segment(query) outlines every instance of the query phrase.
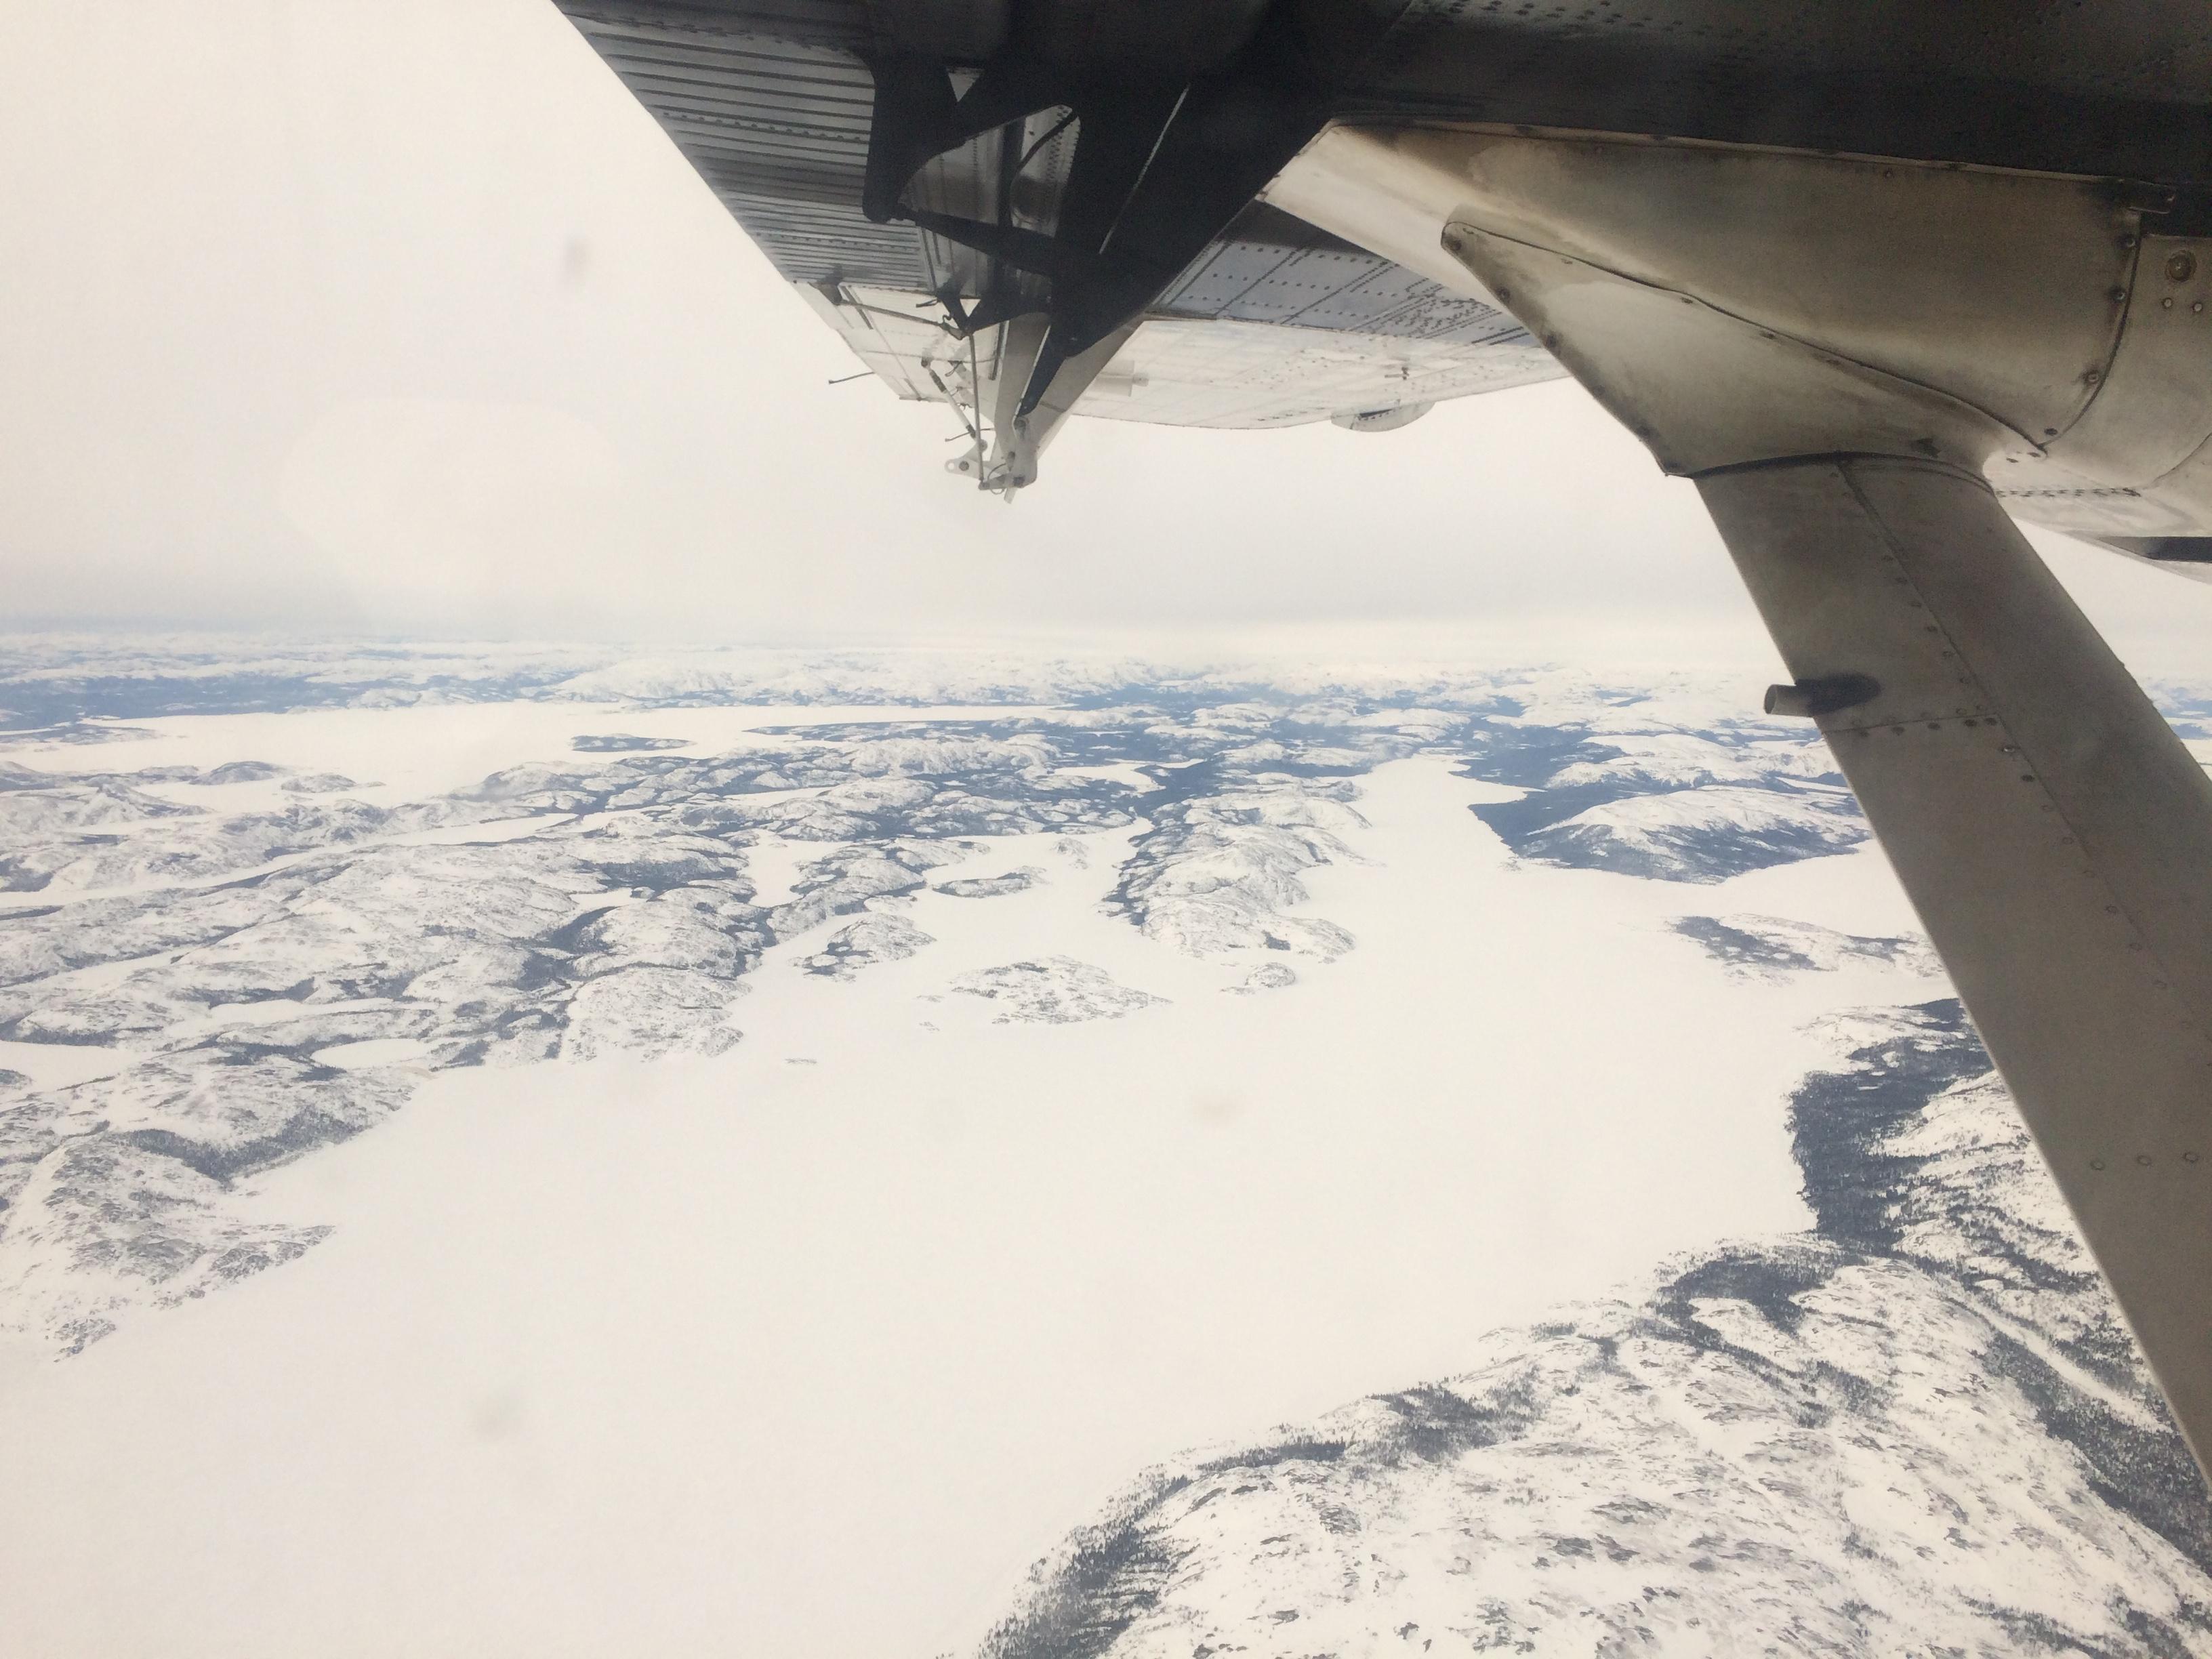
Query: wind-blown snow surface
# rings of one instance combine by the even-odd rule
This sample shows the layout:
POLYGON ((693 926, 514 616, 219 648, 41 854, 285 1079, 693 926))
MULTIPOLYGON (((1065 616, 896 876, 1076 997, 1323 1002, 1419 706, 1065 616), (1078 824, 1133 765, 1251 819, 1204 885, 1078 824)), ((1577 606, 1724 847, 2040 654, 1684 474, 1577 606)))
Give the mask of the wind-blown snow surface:
POLYGON ((216 648, 45 639, 1 664, 0 1096, 0 1322, 13 1341, 0 1468, 6 1640, 37 1653, 682 1652, 1056 1655, 1524 1650, 1758 1650, 1996 1651, 2047 1638, 2112 1651, 2203 1649, 2202 1503, 2069 1228, 1952 1013, 1898 1013, 1943 991, 1848 798, 1802 728, 1736 715, 1757 689, 1600 683, 1573 673, 1233 667, 900 654, 627 661, 586 651, 216 648), (1036 1547, 1143 1464, 1291 1417, 1320 1426, 1150 1476, 1008 1601, 1036 1547), (1533 1322, 1693 1251, 1655 1295, 1533 1322))

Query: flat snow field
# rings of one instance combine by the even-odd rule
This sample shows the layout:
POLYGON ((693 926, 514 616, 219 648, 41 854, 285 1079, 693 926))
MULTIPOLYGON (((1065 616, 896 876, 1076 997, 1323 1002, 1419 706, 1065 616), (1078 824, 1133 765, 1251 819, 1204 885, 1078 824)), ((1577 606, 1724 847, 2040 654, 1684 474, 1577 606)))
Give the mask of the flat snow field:
MULTIPOLYGON (((1781 1108, 1788 1086, 1826 1055, 1800 1028, 1828 1009, 1943 994, 1872 961, 1778 981, 1733 978, 1668 919, 1751 911, 1876 935, 1913 926, 1880 855, 1865 848, 1697 887, 1516 862, 1468 806, 1503 793, 1418 757, 1360 778, 1354 855, 1307 873, 1307 912, 1346 927, 1358 948, 1259 995, 1101 908, 1133 830, 993 840, 932 881, 1041 870, 1033 885, 981 899, 927 891, 896 912, 937 942, 841 981, 799 969, 820 933, 771 950, 733 1013, 744 1041, 719 1058, 553 1063, 437 1073, 390 1122, 258 1179, 257 1205, 337 1224, 304 1258, 123 1330, 64 1364, 11 1364, 0 1382, 0 1650, 30 1656, 744 1655, 924 1659, 976 1638, 1034 1557, 1146 1462, 1459 1366, 1484 1330, 1648 1276, 1668 1253, 1804 1224, 1781 1108), (1082 1024, 1005 1023, 1005 1001, 954 988, 969 974, 1063 957, 1158 1000, 1082 1024)), ((464 721, 448 757, 419 713, 270 716, 222 748, 440 788, 520 759, 464 721)), ((704 751, 761 717, 566 709, 543 736, 593 729, 695 737, 704 751)))

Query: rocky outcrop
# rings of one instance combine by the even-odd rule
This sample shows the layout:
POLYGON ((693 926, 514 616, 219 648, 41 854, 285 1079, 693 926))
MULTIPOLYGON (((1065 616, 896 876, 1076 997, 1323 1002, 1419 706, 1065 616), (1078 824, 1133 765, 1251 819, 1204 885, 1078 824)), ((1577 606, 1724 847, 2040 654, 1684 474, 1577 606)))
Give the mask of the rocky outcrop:
POLYGON ((1025 1596, 981 1645, 981 1659, 1211 1659, 1214 1656, 1525 1652, 2186 1655, 2212 1652, 2212 1505, 2041 1165, 1954 1003, 1836 1021, 1842 1063, 1798 1089, 1790 1121, 1815 1230, 1677 1262, 1647 1295, 1564 1310, 1551 1322, 1493 1334, 1462 1375, 1359 1401, 1318 1421, 1177 1460, 1148 1473, 1037 1566, 1025 1596))

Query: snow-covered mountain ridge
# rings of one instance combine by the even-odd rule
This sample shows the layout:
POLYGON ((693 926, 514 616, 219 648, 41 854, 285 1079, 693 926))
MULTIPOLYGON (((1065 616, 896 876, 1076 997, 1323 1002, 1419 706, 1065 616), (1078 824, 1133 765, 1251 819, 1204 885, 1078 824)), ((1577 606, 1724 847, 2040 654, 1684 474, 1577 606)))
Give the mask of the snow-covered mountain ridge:
POLYGON ((2212 1652, 2212 1505, 2050 1182, 1954 1002, 1837 1020, 1838 1067, 1808 1078, 1791 1102, 1791 1127, 1816 1227, 1810 1234, 1722 1249, 1670 1267, 1648 1296, 1566 1309, 1545 1323, 1492 1334, 1468 1371, 1152 1468, 1039 1565, 1018 1605, 981 1645, 981 1659, 1197 1659, 1395 1654, 2187 1655, 2212 1652))

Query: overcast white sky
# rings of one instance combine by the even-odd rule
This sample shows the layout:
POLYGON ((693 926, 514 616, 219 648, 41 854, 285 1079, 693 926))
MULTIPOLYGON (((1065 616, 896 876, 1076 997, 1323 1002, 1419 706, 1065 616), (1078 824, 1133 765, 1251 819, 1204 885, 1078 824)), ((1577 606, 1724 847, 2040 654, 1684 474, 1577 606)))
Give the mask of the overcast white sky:
MULTIPOLYGON (((1660 652, 1759 639, 1758 625, 1688 484, 1662 481, 1641 448, 1565 383, 1452 404, 1399 434, 1212 434, 1079 422, 1048 456, 1045 479, 1011 508, 945 476, 946 413, 897 402, 873 380, 827 386, 858 366, 793 295, 549 0, 14 0, 0 91, 0 194, 9 216, 0 327, 0 626, 74 622, 751 641, 1189 632, 1396 622, 1543 642, 1589 634, 1644 635, 1660 652)), ((2212 633, 2212 589, 2061 546, 2060 572, 2140 666, 2186 670, 2212 633)))

